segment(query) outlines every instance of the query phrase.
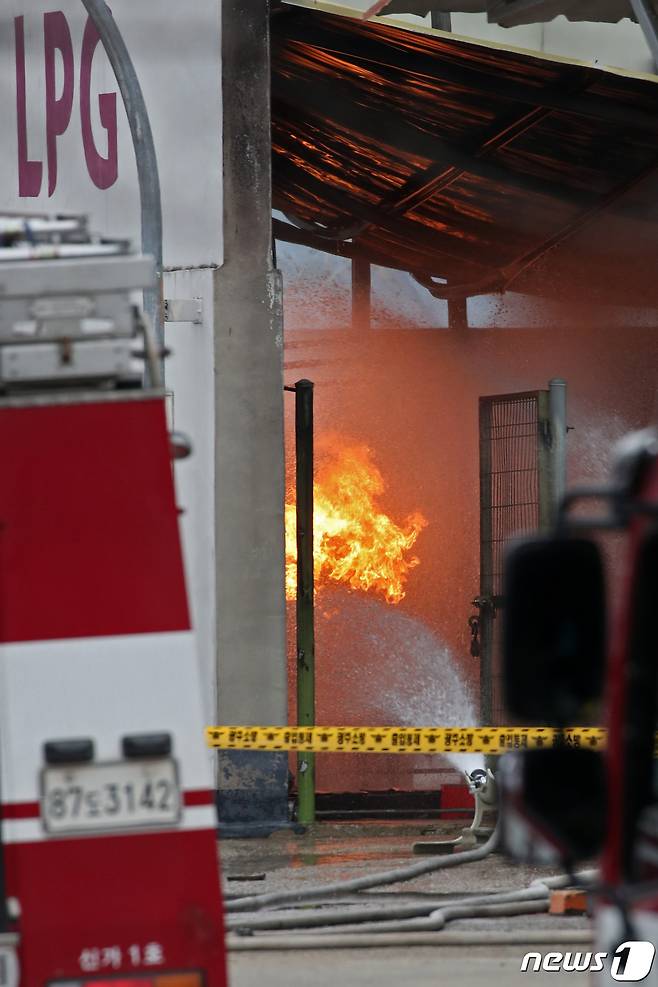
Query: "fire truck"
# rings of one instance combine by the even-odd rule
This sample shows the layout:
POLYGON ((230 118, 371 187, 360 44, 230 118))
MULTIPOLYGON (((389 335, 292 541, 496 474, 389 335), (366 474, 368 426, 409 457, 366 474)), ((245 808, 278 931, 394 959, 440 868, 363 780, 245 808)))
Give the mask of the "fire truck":
POLYGON ((554 727, 557 746, 515 753, 502 759, 503 840, 510 853, 527 860, 560 863, 572 871, 580 860, 599 858, 601 874, 591 887, 596 926, 596 948, 605 960, 600 983, 631 981, 658 984, 655 948, 658 941, 658 762, 655 755, 658 724, 658 647, 655 628, 658 596, 658 430, 651 428, 627 436, 618 446, 613 475, 609 486, 575 489, 565 495, 554 532, 513 543, 506 558, 503 657, 508 712, 522 722, 554 727), (606 751, 594 750, 567 728, 600 724, 607 728, 606 751), (612 535, 615 564, 610 565, 612 535))
POLYGON ((37 987, 64 982, 72 987, 105 983, 138 987, 225 987, 226 977, 212 773, 204 743, 200 680, 186 592, 171 460, 190 451, 183 439, 169 433, 158 349, 149 324, 135 300, 156 283, 153 258, 131 252, 126 243, 92 238, 84 218, 4 215, 0 217, 0 790, 2 809, 0 850, 0 983, 5 987, 37 987))

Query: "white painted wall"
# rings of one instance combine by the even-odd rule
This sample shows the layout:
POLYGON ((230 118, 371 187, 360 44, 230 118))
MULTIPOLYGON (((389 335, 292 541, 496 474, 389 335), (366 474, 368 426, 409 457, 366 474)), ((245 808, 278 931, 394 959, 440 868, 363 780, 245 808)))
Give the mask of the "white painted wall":
POLYGON ((485 14, 452 14, 453 32, 457 34, 585 61, 591 61, 600 65, 621 68, 634 72, 655 72, 650 51, 640 26, 629 19, 625 19, 616 24, 584 22, 572 22, 562 15, 547 23, 505 28, 489 23, 485 14))
MULTIPOLYGON (((130 235, 139 240, 139 205, 133 149, 121 99, 117 94, 118 138, 118 180, 104 191, 94 185, 87 170, 81 137, 80 72, 82 38, 87 16, 80 0, 5 0, 0 17, 0 113, 4 148, 0 160, 0 209, 91 213, 95 229, 107 234, 130 235), (68 128, 57 139, 58 179, 53 195, 47 195, 44 42, 44 13, 62 11, 69 26, 73 51, 73 105, 68 128), (18 181, 17 86, 15 17, 24 16, 28 153, 31 160, 44 162, 43 186, 40 196, 20 197, 18 181)), ((112 0, 112 10, 138 71, 150 116, 160 168, 164 217, 164 253, 166 266, 191 266, 222 263, 220 8, 219 0, 198 0, 182 7, 176 0, 112 0)), ((100 120, 98 95, 117 92, 117 86, 101 45, 97 47, 92 65, 91 90, 92 130, 100 154, 107 154, 108 135, 100 120)), ((56 53, 56 95, 62 96, 63 63, 56 53)))
POLYGON ((181 521, 188 593, 191 604, 193 625, 197 637, 203 694, 205 723, 214 723, 217 707, 215 638, 216 632, 215 606, 214 469, 215 419, 214 396, 214 273, 212 269, 196 269, 165 273, 164 294, 168 299, 202 299, 203 323, 165 323, 165 343, 172 352, 165 365, 166 386, 171 392, 168 400, 170 425, 190 438, 193 446, 191 456, 175 464, 177 501, 182 510, 181 521))
POLYGON ((655 72, 652 58, 646 41, 639 25, 627 19, 615 24, 571 23, 563 16, 544 26, 542 50, 548 52, 586 60, 595 60, 600 64, 622 68, 632 71, 655 72))
POLYGON ((507 29, 488 22, 485 14, 452 14, 452 27, 453 33, 497 43, 535 50, 542 50, 542 25, 535 24, 516 27, 507 29))

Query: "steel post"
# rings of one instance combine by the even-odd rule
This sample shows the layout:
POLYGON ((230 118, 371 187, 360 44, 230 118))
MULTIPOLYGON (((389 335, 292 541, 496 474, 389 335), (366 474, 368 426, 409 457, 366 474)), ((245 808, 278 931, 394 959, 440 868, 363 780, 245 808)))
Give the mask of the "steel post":
POLYGON ((554 520, 557 515, 557 511, 566 490, 567 455, 567 385, 565 380, 556 378, 549 381, 549 413, 551 433, 551 498, 554 520))
POLYGON ((553 502, 553 467, 552 444, 552 431, 550 413, 550 396, 548 390, 537 391, 537 469, 538 491, 538 529, 543 532, 550 531, 555 516, 553 502))
MULTIPOLYGON (((315 725, 315 685, 314 568, 313 533, 314 503, 313 487, 314 471, 313 434, 313 382, 300 379, 295 386, 296 486, 297 597, 296 602, 297 688, 297 724, 302 727, 315 725)), ((315 822, 315 776, 314 753, 300 752, 297 757, 298 821, 304 825, 315 822)))
POLYGON ((492 505, 492 411, 490 402, 480 399, 479 406, 480 493, 480 594, 475 604, 479 609, 480 643, 480 724, 493 725, 493 649, 494 635, 493 631, 494 609, 492 603, 495 588, 492 551, 493 538, 492 505))

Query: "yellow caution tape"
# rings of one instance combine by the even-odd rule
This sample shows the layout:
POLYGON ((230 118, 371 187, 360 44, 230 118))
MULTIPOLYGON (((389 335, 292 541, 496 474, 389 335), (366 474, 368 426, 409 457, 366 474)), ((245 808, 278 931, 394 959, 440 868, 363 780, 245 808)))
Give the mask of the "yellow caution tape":
POLYGON ((505 727, 440 727, 345 727, 216 726, 205 728, 206 741, 209 747, 228 750, 235 749, 244 750, 406 754, 423 753, 477 753, 497 755, 508 751, 557 746, 558 742, 594 750, 601 750, 605 747, 606 731, 601 728, 570 728, 561 732, 551 728, 505 727))

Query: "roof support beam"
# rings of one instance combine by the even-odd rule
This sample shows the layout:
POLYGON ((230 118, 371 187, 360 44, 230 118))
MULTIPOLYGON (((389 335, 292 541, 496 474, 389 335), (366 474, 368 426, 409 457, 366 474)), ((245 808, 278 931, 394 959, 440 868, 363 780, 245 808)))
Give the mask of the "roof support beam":
MULTIPOLYGON (((480 258, 476 254, 476 250, 462 237, 410 222, 403 218, 390 217, 380 211, 377 203, 369 203, 332 184, 330 174, 323 180, 306 171, 300 171, 297 165, 277 154, 274 159, 274 176, 284 178, 287 188, 292 190, 303 200, 313 196, 316 204, 324 203, 332 209, 338 210, 381 230, 397 241, 404 235, 411 238, 419 247, 431 251, 434 256, 440 256, 453 265, 457 262, 478 271, 491 268, 488 251, 484 245, 479 248, 480 258)), ((275 187, 275 198, 274 207, 284 212, 298 213, 294 202, 282 200, 275 187)))
POLYGON ((460 300, 466 297, 485 294, 502 290, 502 277, 496 270, 489 275, 468 283, 459 283, 436 282, 428 275, 412 271, 408 271, 406 267, 393 264, 390 255, 383 255, 370 248, 365 249, 361 245, 348 241, 331 241, 274 218, 272 222, 273 237, 277 240, 301 245, 337 256, 365 261, 385 268, 401 270, 411 274, 417 282, 427 289, 433 297, 444 300, 460 300))
MULTIPOLYGON (((443 164, 434 165, 422 173, 413 175, 403 186, 387 199, 382 199, 379 209, 390 214, 403 214, 416 207, 466 174, 478 174, 480 170, 479 162, 490 153, 504 146, 542 120, 553 111, 541 106, 530 111, 490 137, 473 155, 473 163, 468 168, 452 165, 447 167, 443 164)), ((515 185, 534 186, 529 191, 540 191, 544 194, 557 194, 551 183, 548 190, 545 182, 531 180, 528 182, 527 176, 517 175, 512 171, 506 171, 506 179, 515 185)), ((560 198, 567 201, 572 198, 580 204, 583 196, 570 195, 568 189, 560 188, 560 198)))
POLYGON ((328 253, 332 255, 350 259, 359 258, 384 267, 401 270, 405 270, 404 267, 395 267, 391 262, 390 256, 384 256, 370 249, 365 249, 361 246, 351 241, 330 240, 280 220, 273 218, 272 223, 273 238, 280 241, 297 244, 328 253))
POLYGON ((365 262, 390 269, 400 270, 410 273, 426 287, 432 283, 429 275, 421 275, 416 278, 416 272, 410 272, 405 264, 396 264, 394 258, 388 253, 384 254, 369 245, 365 246, 357 242, 347 241, 331 240, 277 219, 273 217, 272 224, 272 233, 274 238, 279 241, 297 244, 333 255, 350 259, 359 259, 365 262))
MULTIPOLYGON (((348 86, 334 88, 331 84, 323 93, 324 83, 314 80, 312 87, 307 87, 304 97, 304 115, 309 120, 312 114, 321 133, 330 123, 350 134, 357 134, 378 146, 386 146, 392 132, 409 153, 438 163, 432 166, 432 173, 440 177, 451 169, 505 185, 512 185, 528 192, 554 197, 562 201, 582 204, 583 190, 575 190, 563 183, 516 172, 503 164, 486 158, 488 153, 512 139, 513 135, 503 134, 499 145, 494 135, 483 149, 465 149, 408 125, 398 116, 393 117, 390 111, 379 113, 370 108, 367 114, 354 101, 354 91, 348 86)), ((299 83, 278 78, 274 87, 275 115, 278 119, 288 118, 295 126, 295 117, 299 115, 299 83)), ((517 119, 522 134, 527 118, 547 115, 552 111, 544 107, 532 109, 517 119)), ((457 174, 449 176, 449 181, 455 181, 457 174)), ((400 211, 406 211, 412 207, 413 202, 400 211)), ((396 202, 399 196, 399 190, 395 195, 396 202)))
POLYGON ((582 229, 628 191, 655 171, 658 167, 658 157, 656 157, 642 170, 614 188, 611 192, 601 198, 597 204, 585 210, 571 222, 565 225, 549 238, 532 250, 523 255, 501 270, 505 278, 505 290, 524 271, 533 265, 552 248, 564 242, 582 229))

